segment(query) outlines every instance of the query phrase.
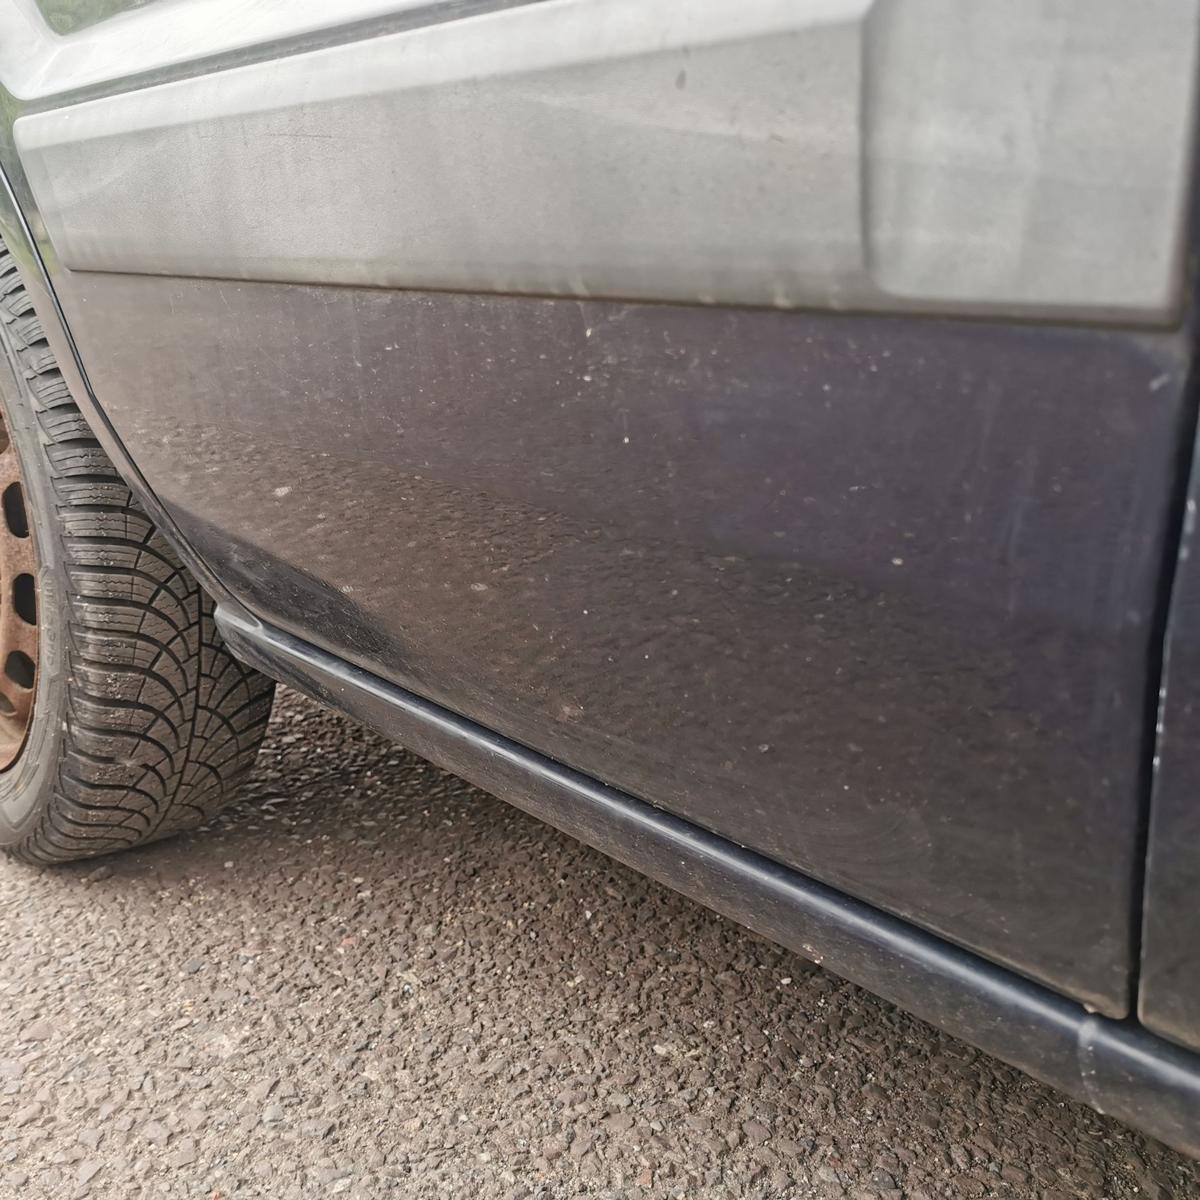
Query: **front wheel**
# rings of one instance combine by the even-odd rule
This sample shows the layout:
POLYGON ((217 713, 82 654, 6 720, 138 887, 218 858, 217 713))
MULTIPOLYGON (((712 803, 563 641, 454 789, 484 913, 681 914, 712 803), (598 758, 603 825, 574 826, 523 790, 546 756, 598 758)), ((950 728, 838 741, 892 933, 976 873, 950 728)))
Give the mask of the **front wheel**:
POLYGON ((142 844, 203 823, 225 805, 253 762, 269 717, 273 683, 229 656, 216 629, 210 600, 146 516, 100 446, 66 387, 11 255, 0 241, 0 518, 0 848, 35 863, 65 862, 142 844))

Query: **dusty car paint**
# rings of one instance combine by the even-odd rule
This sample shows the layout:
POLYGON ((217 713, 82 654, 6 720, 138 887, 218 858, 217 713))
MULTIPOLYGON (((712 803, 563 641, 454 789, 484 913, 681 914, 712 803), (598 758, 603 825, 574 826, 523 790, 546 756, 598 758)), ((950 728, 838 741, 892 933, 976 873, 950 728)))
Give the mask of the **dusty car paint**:
MULTIPOLYGON (((18 254, 55 349, 100 438, 221 605, 247 656, 407 737, 404 713, 469 741, 483 763, 461 769, 536 811, 546 769, 570 775, 569 811, 545 815, 998 1054, 1196 1154, 1200 1060, 1123 1018, 1137 989, 1143 856, 1163 629, 1194 419, 1190 334, 1173 326, 1184 289, 1177 241, 1145 334, 1097 291, 1070 314, 1111 325, 1098 329, 431 293, 225 281, 71 271, 57 252, 15 148, 13 120, 130 91, 507 6, 356 2, 334 26, 327 5, 267 5, 215 0, 201 28, 153 6, 70 38, 0 37, 0 161, 13 195, 0 195, 0 226, 18 254), (660 821, 669 852, 590 834, 589 796, 619 799, 625 835, 660 821)), ((1200 962, 1175 900, 1160 906, 1152 855, 1142 1013, 1151 1028, 1188 1042, 1167 992, 1200 962)), ((454 753, 430 737, 429 755, 455 764, 454 753)))
POLYGON ((149 482, 198 550, 252 610, 507 736, 1049 982, 1116 1016, 1127 1011, 1143 724, 1155 601, 1182 404, 1183 345, 1176 338, 967 324, 192 281, 64 272, 58 286, 98 396, 149 482))
POLYGON ((1200 0, 1147 0, 1135 10, 1121 0, 1023 0, 1000 7, 947 0, 702 0, 646 6, 641 0, 558 0, 511 7, 126 91, 19 117, 14 127, 17 149, 56 255, 69 269, 415 288, 846 309, 1037 315, 1161 324, 1177 315, 1200 0))

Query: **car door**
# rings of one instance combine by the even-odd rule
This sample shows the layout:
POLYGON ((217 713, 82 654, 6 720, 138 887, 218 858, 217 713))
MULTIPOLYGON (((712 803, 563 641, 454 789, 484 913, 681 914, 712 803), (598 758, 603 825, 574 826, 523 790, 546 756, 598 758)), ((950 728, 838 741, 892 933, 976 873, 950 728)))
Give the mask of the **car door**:
POLYGON ((535 3, 162 4, 55 35, 29 5, 6 0, 0 72, 14 114, 2 162, 32 222, 96 400, 183 534, 255 615, 526 746, 1046 982, 1115 1017, 1128 1013, 1164 559, 1174 531, 1181 440, 1190 426, 1181 274, 1195 66, 1195 3, 1027 0, 999 7, 924 0, 545 0, 535 3))

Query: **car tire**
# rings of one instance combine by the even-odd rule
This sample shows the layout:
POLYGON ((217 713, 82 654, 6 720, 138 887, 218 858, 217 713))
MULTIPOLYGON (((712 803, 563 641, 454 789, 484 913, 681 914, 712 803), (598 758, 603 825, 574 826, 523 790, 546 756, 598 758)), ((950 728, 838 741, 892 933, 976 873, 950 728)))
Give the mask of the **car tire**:
POLYGON ((55 362, 14 260, 0 241, 0 551, 0 848, 37 865, 69 861, 140 845, 204 823, 226 804, 251 767, 269 718, 274 684, 227 653, 214 623, 212 602, 158 532, 93 435, 55 362))

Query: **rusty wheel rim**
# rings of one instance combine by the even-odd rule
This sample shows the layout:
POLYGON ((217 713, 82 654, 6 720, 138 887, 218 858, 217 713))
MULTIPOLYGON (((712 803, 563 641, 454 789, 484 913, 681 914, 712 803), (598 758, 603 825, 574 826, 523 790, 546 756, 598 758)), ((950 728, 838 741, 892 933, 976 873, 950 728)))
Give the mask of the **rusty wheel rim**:
POLYGON ((13 766, 25 743, 33 713, 39 649, 36 556, 28 520, 20 464, 3 414, 0 410, 0 772, 13 766))

